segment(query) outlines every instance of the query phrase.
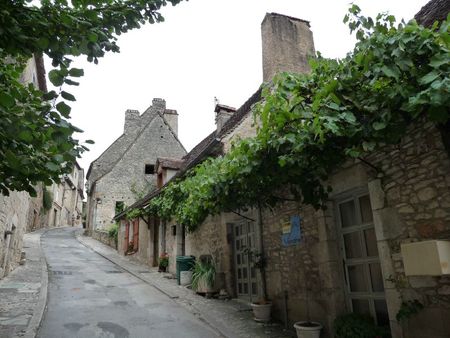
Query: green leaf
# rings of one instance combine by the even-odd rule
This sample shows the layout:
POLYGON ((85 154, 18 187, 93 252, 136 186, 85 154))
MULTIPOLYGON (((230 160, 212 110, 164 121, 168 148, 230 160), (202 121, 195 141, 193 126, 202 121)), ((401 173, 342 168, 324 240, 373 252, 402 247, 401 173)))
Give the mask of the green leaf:
POLYGON ((6 108, 10 108, 11 107, 15 104, 15 100, 13 97, 6 93, 2 92, 0 92, 0 104, 6 108))
POLYGON ((386 128, 386 123, 384 122, 374 122, 372 125, 373 129, 378 131, 379 130, 386 128))
POLYGON ((448 58, 444 57, 440 56, 434 56, 431 60, 429 64, 431 66, 434 68, 437 68, 441 66, 441 65, 448 64, 449 62, 448 58))
POLYGON ((71 108, 72 107, 68 106, 65 102, 59 102, 56 106, 56 108, 63 116, 68 117, 69 113, 70 115, 71 108))
POLYGON ((63 91, 62 90, 61 95, 62 97, 67 100, 72 101, 76 101, 75 97, 71 94, 67 92, 63 91))
POLYGON ((96 143, 94 141, 89 139, 90 140, 86 140, 85 143, 92 144, 96 143))
POLYGON ((389 66, 383 65, 385 66, 381 67, 381 70, 386 76, 391 77, 397 79, 398 79, 400 73, 397 67, 395 66, 389 66))
POLYGON ((52 162, 47 162, 45 165, 45 167, 49 170, 53 172, 59 171, 61 167, 56 164, 52 162))
POLYGON ((96 43, 98 40, 98 35, 92 32, 91 31, 88 35, 88 40, 91 42, 96 43))
POLYGON ((49 92, 43 94, 42 99, 43 97, 43 100, 49 101, 54 99, 58 97, 58 94, 53 90, 49 92))
POLYGON ((65 79, 64 82, 69 85, 79 86, 80 83, 69 79, 65 79))
POLYGON ((434 70, 427 74, 419 80, 420 83, 424 85, 432 82, 437 78, 439 77, 439 73, 436 71, 434 70))
POLYGON ((46 50, 49 45, 49 41, 46 37, 42 37, 37 40, 37 44, 41 49, 46 50))
POLYGON ((83 69, 75 68, 71 68, 69 71, 69 75, 73 77, 80 77, 84 75, 84 71, 83 69))
POLYGON ((33 137, 29 130, 23 130, 25 131, 21 131, 18 136, 20 139, 26 142, 31 142, 33 139, 33 137))
POLYGON ((60 70, 52 69, 48 74, 49 79, 53 85, 57 87, 61 86, 64 82, 64 77, 61 73, 60 70))

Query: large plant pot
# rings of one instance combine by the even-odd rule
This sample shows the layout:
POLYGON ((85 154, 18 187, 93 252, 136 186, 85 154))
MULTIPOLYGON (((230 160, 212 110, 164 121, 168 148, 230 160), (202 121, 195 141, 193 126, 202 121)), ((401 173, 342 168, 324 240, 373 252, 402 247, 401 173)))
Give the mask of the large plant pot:
POLYGON ((264 303, 266 304, 251 303, 251 305, 253 312, 254 316, 254 320, 258 322, 269 322, 271 318, 271 309, 272 303, 270 302, 264 303))
POLYGON ((296 329, 297 335, 298 338, 319 338, 320 336, 321 331, 323 327, 321 323, 316 322, 300 321, 294 324, 294 328, 296 329))
POLYGON ((215 293, 216 291, 215 287, 213 286, 209 286, 205 278, 200 278, 199 280, 197 289, 195 291, 198 293, 202 294, 206 294, 215 293))

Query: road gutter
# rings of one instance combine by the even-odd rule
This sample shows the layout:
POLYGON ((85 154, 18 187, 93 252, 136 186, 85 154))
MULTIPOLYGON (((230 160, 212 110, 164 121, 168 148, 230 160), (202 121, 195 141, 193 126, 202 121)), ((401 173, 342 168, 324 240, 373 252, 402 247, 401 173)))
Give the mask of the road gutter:
POLYGON ((39 292, 39 296, 37 304, 34 309, 33 314, 29 322, 26 330, 24 336, 26 338, 35 338, 41 324, 46 308, 47 304, 48 292, 48 269, 47 264, 44 253, 41 246, 41 238, 43 234, 47 233, 50 229, 46 229, 39 235, 38 246, 38 250, 40 254, 41 272, 41 286, 39 292))

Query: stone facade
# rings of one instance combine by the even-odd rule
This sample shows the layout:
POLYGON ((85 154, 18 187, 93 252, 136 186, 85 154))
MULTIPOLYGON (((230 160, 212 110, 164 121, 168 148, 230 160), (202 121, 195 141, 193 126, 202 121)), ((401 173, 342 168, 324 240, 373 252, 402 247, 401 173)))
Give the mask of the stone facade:
MULTIPOLYGON (((328 182, 332 188, 326 210, 316 210, 310 206, 295 202, 287 202, 272 210, 242 210, 208 217, 193 233, 183 235, 182 226, 169 222, 160 224, 160 252, 165 251, 170 255, 169 271, 175 274, 175 261, 177 255, 211 255, 216 263, 218 288, 225 288, 230 295, 251 301, 264 296, 264 284, 267 296, 273 303, 273 317, 290 325, 299 320, 314 320, 324 324, 323 337, 333 337, 333 321, 337 316, 350 312, 367 312, 389 327, 393 337, 423 338, 427 337, 442 338, 450 336, 450 276, 405 276, 401 244, 434 239, 448 240, 450 233, 450 154, 445 148, 442 134, 434 124, 423 121, 410 126, 400 143, 371 153, 361 160, 351 160, 335 170, 328 182), (238 270, 242 260, 250 260, 249 268, 254 269, 259 253, 265 257, 265 270, 258 270, 249 285, 254 282, 256 286, 254 294, 245 290, 241 281, 254 272, 238 270), (399 322, 395 316, 406 301, 418 300, 425 307, 416 314, 399 322), (285 242, 283 237, 291 231, 294 217, 298 218, 298 239, 292 242, 285 242), (242 242, 242 224, 248 227, 247 238, 242 242), (243 242, 249 250, 242 250, 243 242)), ((241 109, 227 119, 232 122, 236 115, 240 116, 230 128, 226 121, 223 125, 224 134, 215 133, 214 137, 219 138, 226 153, 234 140, 254 136, 255 129, 249 107, 244 116, 241 109)), ((296 27, 297 22, 304 26, 306 22, 289 18, 283 25, 269 21, 282 20, 281 16, 271 14, 263 25, 263 37, 278 32, 287 35, 276 25, 296 27)), ((208 155, 197 151, 198 162, 208 155)), ((268 78, 273 75, 274 70, 267 70, 268 78)), ((268 60, 269 67, 277 62, 268 60)), ((284 195, 282 189, 277 194, 284 195)))
MULTIPOLYGON (((45 217, 41 216, 42 202, 42 187, 39 183, 35 188, 37 196, 33 198, 26 192, 10 191, 9 196, 0 195, 0 278, 4 277, 18 265, 21 258, 22 246, 22 239, 25 232, 34 230, 40 228, 45 225, 45 217)), ((38 57, 34 57, 29 60, 21 78, 22 83, 31 83, 41 90, 45 90, 45 72, 43 65, 42 58, 38 57)))
POLYGON ((126 112, 124 133, 96 160, 90 166, 87 177, 88 204, 87 225, 89 230, 106 228, 113 223, 113 218, 116 213, 116 204, 121 203, 128 206, 156 187, 156 180, 155 165, 158 157, 181 158, 186 152, 176 135, 176 111, 167 109, 165 101, 161 99, 154 99, 152 105, 141 115, 136 111, 129 110, 126 112))
POLYGON ((54 183, 49 187, 45 188, 50 192, 53 201, 51 209, 47 211, 48 226, 52 227, 71 226, 81 226, 82 224, 83 201, 84 195, 83 191, 84 181, 84 170, 76 162, 71 172, 63 176, 60 182, 54 183))

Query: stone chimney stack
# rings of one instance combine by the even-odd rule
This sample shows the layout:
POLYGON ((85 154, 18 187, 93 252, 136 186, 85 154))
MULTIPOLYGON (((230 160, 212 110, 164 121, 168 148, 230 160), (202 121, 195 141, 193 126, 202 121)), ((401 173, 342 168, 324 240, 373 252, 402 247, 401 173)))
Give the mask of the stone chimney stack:
POLYGON ((161 110, 165 110, 166 108, 166 101, 164 99, 160 98, 153 98, 152 103, 152 107, 155 109, 161 110))
POLYGON ((263 82, 269 82, 278 72, 308 73, 310 69, 308 62, 308 58, 315 55, 314 42, 309 22, 304 20, 275 13, 267 13, 261 25, 262 41, 263 73, 263 82))
POLYGON ((160 113, 165 119, 167 123, 171 128, 176 135, 177 137, 178 135, 178 114, 176 110, 170 109, 166 109, 166 102, 164 99, 160 98, 154 98, 152 101, 152 108, 160 113))
POLYGON ((235 108, 220 104, 217 103, 215 107, 215 114, 216 112, 215 121, 217 129, 218 134, 221 130, 223 126, 228 120, 236 111, 236 109, 235 108))
POLYGON ((130 134, 136 131, 139 127, 140 118, 140 114, 139 111, 135 110, 127 109, 125 112, 124 134, 130 134))
POLYGON ((164 117, 166 121, 169 125, 177 137, 178 135, 178 114, 176 110, 169 109, 165 109, 164 113, 164 117))

